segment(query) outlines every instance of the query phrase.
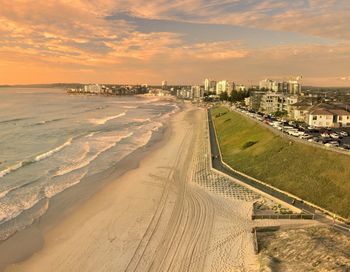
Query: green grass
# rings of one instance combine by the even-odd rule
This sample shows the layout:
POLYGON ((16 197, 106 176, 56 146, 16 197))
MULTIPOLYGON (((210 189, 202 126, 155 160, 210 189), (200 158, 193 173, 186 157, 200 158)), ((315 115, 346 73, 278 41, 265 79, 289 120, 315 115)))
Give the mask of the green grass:
POLYGON ((235 169, 272 185, 280 189, 288 192, 338 214, 346 218, 350 218, 350 156, 349 156, 300 143, 292 142, 287 138, 276 135, 268 129, 261 126, 255 122, 234 112, 228 112, 227 108, 220 107, 212 109, 212 116, 217 132, 218 138, 224 161, 235 169), (219 113, 223 113, 227 113, 217 117, 219 113))

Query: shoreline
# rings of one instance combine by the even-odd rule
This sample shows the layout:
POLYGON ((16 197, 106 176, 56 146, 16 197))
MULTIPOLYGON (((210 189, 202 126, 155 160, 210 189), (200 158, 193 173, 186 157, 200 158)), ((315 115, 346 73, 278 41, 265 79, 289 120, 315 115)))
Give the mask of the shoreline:
MULTIPOLYGON (((167 128, 157 142, 144 152, 144 156, 137 163, 132 156, 129 161, 138 166, 118 177, 112 170, 109 176, 111 182, 105 183, 100 190, 74 209, 72 209, 63 217, 58 218, 54 211, 58 209, 51 206, 51 218, 47 216, 37 224, 38 228, 32 228, 30 233, 22 234, 32 240, 26 241, 17 238, 4 252, 8 257, 12 257, 29 242, 34 253, 14 262, 5 268, 7 272, 74 271, 211 271, 226 271, 235 268, 248 271, 258 271, 259 265, 258 259, 254 252, 254 240, 252 228, 256 226, 285 225, 283 226, 312 225, 316 223, 303 220, 278 220, 253 221, 251 216, 253 203, 262 196, 237 184, 225 177, 212 171, 210 167, 210 154, 206 124, 206 110, 187 104, 183 110, 171 116, 167 128), (41 224, 47 228, 39 228, 41 224)), ((67 194, 60 200, 73 199, 73 192, 70 199, 67 194)))
MULTIPOLYGON (((0 271, 4 271, 9 266, 16 263, 21 262, 26 260, 42 249, 45 245, 45 238, 46 234, 62 221, 77 210, 107 186, 112 183, 117 183, 122 176, 139 167, 142 160, 143 160, 156 150, 161 148, 167 141, 171 132, 171 128, 168 124, 168 122, 164 122, 162 128, 158 131, 152 133, 152 137, 147 144, 130 153, 124 158, 113 166, 101 172, 85 178, 79 183, 69 188, 49 199, 44 199, 36 204, 39 205, 44 201, 49 202, 49 206, 46 212, 40 217, 34 220, 32 224, 19 231, 16 232, 3 241, 0 241, 0 271)), ((178 112, 170 116, 170 121, 178 112)), ((23 214, 25 217, 25 210, 23 214)))

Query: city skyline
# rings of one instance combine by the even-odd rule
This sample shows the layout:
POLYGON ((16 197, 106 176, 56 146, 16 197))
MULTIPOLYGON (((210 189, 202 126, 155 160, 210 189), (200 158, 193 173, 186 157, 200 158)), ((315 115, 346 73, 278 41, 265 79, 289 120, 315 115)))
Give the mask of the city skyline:
POLYGON ((45 1, 45 3, 0 0, 0 80, 0 84, 27 84, 61 82, 104 83, 118 83, 135 84, 139 83, 160 84, 162 80, 167 80, 169 84, 203 84, 204 78, 229 79, 248 85, 255 84, 265 78, 277 80, 300 75, 304 76, 301 84, 319 86, 350 86, 350 5, 348 1, 327 0, 322 2, 313 0, 288 2, 267 0, 235 1, 152 1, 145 3, 141 1, 117 1, 103 0, 85 3, 81 1, 45 1))

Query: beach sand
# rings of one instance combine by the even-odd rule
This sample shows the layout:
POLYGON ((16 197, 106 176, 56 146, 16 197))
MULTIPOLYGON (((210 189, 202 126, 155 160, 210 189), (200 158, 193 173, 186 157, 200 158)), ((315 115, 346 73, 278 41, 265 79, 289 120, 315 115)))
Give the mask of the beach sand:
MULTIPOLYGON (((141 161, 138 167, 125 173, 114 181, 106 184, 103 188, 52 226, 42 231, 42 246, 37 246, 37 252, 30 257, 7 267, 6 271, 225 271, 259 271, 258 259, 254 253, 254 239, 251 230, 255 223, 251 220, 252 202, 261 196, 256 193, 237 185, 228 188, 229 181, 211 172, 208 163, 210 159, 206 131, 206 111, 188 104, 184 110, 172 116, 167 134, 157 148, 151 150, 141 161)), ((17 246, 21 245, 18 237, 17 246)))

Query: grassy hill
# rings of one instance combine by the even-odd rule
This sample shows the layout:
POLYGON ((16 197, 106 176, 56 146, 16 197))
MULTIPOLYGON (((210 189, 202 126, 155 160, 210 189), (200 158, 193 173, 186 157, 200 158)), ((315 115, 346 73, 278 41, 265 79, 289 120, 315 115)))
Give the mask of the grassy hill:
POLYGON ((289 192, 293 194, 340 215, 346 218, 350 218, 350 156, 337 153, 300 143, 292 142, 288 139, 277 135, 253 121, 235 112, 229 112, 226 108, 220 107, 212 109, 212 114, 218 137, 224 161, 235 169, 272 185, 282 190, 289 192), (228 112, 219 117, 215 117, 219 113, 228 112))

